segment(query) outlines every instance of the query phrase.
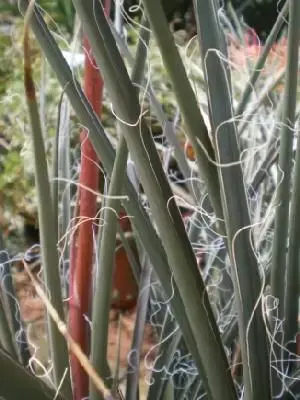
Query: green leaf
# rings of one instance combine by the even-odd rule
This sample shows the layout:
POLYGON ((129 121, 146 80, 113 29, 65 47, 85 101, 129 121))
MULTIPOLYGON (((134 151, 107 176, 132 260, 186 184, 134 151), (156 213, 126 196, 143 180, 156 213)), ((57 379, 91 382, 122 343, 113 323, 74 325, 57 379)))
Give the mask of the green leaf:
POLYGON ((65 399, 61 395, 56 393, 55 389, 50 388, 43 380, 33 375, 9 356, 7 352, 0 348, 0 365, 1 375, 0 396, 8 400, 32 399, 37 400, 48 400, 56 398, 57 400, 61 400, 65 399))
POLYGON ((259 398, 270 399, 271 393, 269 355, 264 317, 262 313, 260 276, 252 242, 251 223, 245 189, 243 173, 240 162, 241 158, 235 123, 233 118, 230 70, 223 60, 227 58, 227 50, 224 36, 221 30, 218 18, 218 12, 215 0, 194 0, 198 32, 199 46, 201 50, 203 67, 205 74, 207 86, 209 112, 218 168, 219 179, 221 184, 221 196, 227 236, 226 241, 232 264, 231 270, 234 287, 235 298, 238 314, 238 321, 243 364, 245 399, 259 398))

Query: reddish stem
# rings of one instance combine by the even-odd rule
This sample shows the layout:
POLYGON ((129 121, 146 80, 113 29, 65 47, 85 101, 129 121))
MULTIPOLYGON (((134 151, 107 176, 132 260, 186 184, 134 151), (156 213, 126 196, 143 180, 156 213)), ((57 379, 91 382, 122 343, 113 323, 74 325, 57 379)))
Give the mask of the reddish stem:
MULTIPOLYGON (((99 188, 99 161, 92 145, 88 137, 88 132, 84 129, 81 133, 80 137, 81 145, 81 168, 79 182, 80 186, 79 201, 79 226, 74 236, 71 252, 73 256, 71 260, 70 275, 71 276, 70 291, 69 329, 73 338, 81 347, 85 354, 89 354, 90 335, 88 322, 86 318, 89 314, 90 308, 92 268, 93 265, 94 221, 97 211, 97 199, 95 194, 99 188)), ((89 43, 85 36, 83 43, 85 51, 84 80, 84 91, 94 110, 98 115, 101 113, 102 107, 103 80, 96 65, 96 61, 92 55, 89 43)), ((74 397, 75 400, 79 400, 88 396, 89 378, 82 368, 76 357, 71 356, 71 363, 74 397)), ((106 1, 106 12, 110 9, 108 8, 110 1, 106 1)))

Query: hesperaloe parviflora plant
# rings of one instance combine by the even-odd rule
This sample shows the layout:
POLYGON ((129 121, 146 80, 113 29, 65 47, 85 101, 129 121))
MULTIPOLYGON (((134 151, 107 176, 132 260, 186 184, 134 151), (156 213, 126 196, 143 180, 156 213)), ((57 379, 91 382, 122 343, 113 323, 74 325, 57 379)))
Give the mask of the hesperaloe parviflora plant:
MULTIPOLYGON (((194 0, 193 7, 198 34, 183 47, 171 32, 160 0, 141 1, 142 20, 128 20, 132 30, 138 30, 138 44, 130 48, 107 16, 100 1, 85 2, 74 0, 73 4, 104 82, 105 91, 117 129, 113 137, 89 101, 46 24, 40 9, 35 5, 28 22, 48 62, 70 102, 73 112, 85 129, 107 176, 106 208, 93 216, 104 224, 99 238, 93 242, 95 273, 94 299, 89 299, 91 333, 90 362, 110 391, 98 391, 91 377, 87 395, 92 399, 122 398, 120 382, 107 358, 109 305, 117 227, 117 216, 122 205, 130 217, 139 257, 135 274, 141 289, 132 348, 128 356, 128 375, 125 399, 197 399, 206 397, 214 400, 243 398, 248 399, 297 398, 300 392, 298 352, 299 248, 298 241, 299 143, 295 146, 298 113, 297 100, 300 3, 296 0, 287 0, 256 64, 249 58, 244 65, 238 65, 232 54, 229 14, 214 0, 194 0), (131 367, 140 365, 135 358, 139 354, 147 311, 156 339, 155 356, 150 368, 148 397, 141 395, 136 371, 131 367), (276 36, 288 14, 287 40, 284 70, 279 78, 272 75, 272 64, 264 66, 276 36), (162 142, 155 139, 146 110, 161 123, 162 142), (169 167, 172 161, 177 163, 183 176, 183 185, 175 184, 169 167), (162 90, 156 83, 158 71, 152 56, 156 53, 167 84, 162 90), (168 91, 173 108, 161 107, 159 96, 164 89, 168 91), (187 137, 195 156, 193 163, 186 155, 181 145, 187 137), (200 248, 207 253, 205 269, 199 268, 197 257, 200 248), (125 167, 129 156, 134 168, 130 171, 125 167), (182 203, 190 212, 183 218, 182 203)), ((53 216, 45 206, 45 197, 51 198, 46 158, 35 100, 31 100, 33 82, 25 75, 33 138, 45 285, 51 302, 63 319, 56 240, 53 216)), ((72 384, 69 373, 60 387, 64 366, 68 367, 67 347, 55 324, 49 320, 50 356, 53 362, 53 385, 66 398, 76 398, 76 381, 72 384)), ((15 368, 29 390, 37 389, 37 377, 31 377, 11 358, 16 357, 7 346, 0 356, 1 368, 15 368)), ((30 68, 28 36, 25 42, 25 67, 30 68)), ((29 1, 20 0, 20 11, 25 14, 29 1)), ((9 399, 9 386, 5 384, 0 394, 9 399)), ((240 21, 239 32, 245 29, 240 21)))

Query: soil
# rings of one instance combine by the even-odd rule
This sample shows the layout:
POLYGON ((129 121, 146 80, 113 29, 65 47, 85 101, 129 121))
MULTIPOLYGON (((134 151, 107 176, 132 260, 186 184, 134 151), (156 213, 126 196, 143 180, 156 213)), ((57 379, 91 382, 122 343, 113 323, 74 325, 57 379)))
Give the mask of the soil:
MULTIPOLYGON (((17 298, 19 302, 21 315, 26 329, 33 357, 40 363, 47 368, 47 354, 48 350, 47 341, 45 317, 45 308, 39 297, 38 297, 27 273, 24 271, 14 271, 13 276, 17 298)), ((113 371, 115 370, 117 360, 119 359, 119 377, 122 383, 120 388, 124 387, 128 362, 128 355, 131 347, 132 337, 136 315, 136 308, 126 311, 120 311, 114 308, 110 312, 109 336, 108 347, 108 360, 113 371)), ((155 340, 151 326, 146 325, 144 335, 144 339, 141 351, 140 362, 140 382, 141 398, 146 398, 145 394, 147 391, 147 382, 150 371, 145 366, 144 359, 147 354, 147 367, 151 366, 152 354, 155 352, 151 350, 155 344, 155 340)))

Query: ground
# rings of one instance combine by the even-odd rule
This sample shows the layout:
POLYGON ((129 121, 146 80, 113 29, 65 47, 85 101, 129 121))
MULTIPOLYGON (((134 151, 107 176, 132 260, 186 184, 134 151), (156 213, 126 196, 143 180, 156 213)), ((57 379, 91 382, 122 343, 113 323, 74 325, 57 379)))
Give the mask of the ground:
MULTIPOLYGON (((47 360, 47 340, 45 328, 45 308, 42 302, 35 292, 34 288, 25 270, 14 272, 13 276, 17 297, 19 302, 21 315, 27 330, 32 353, 40 362, 45 363, 47 360)), ((131 346, 132 336, 136 314, 136 310, 132 309, 121 313, 117 310, 111 310, 110 315, 109 337, 108 346, 108 359, 113 370, 117 359, 119 356, 120 364, 120 377, 125 376, 127 365, 127 357, 131 346), (118 347, 118 341, 120 337, 120 344, 118 347)), ((144 398, 143 394, 147 389, 147 376, 149 375, 144 364, 144 357, 155 344, 153 332, 150 326, 146 326, 145 330, 144 339, 141 355, 140 380, 141 398, 144 398)), ((147 357, 148 362, 152 357, 147 357)))

